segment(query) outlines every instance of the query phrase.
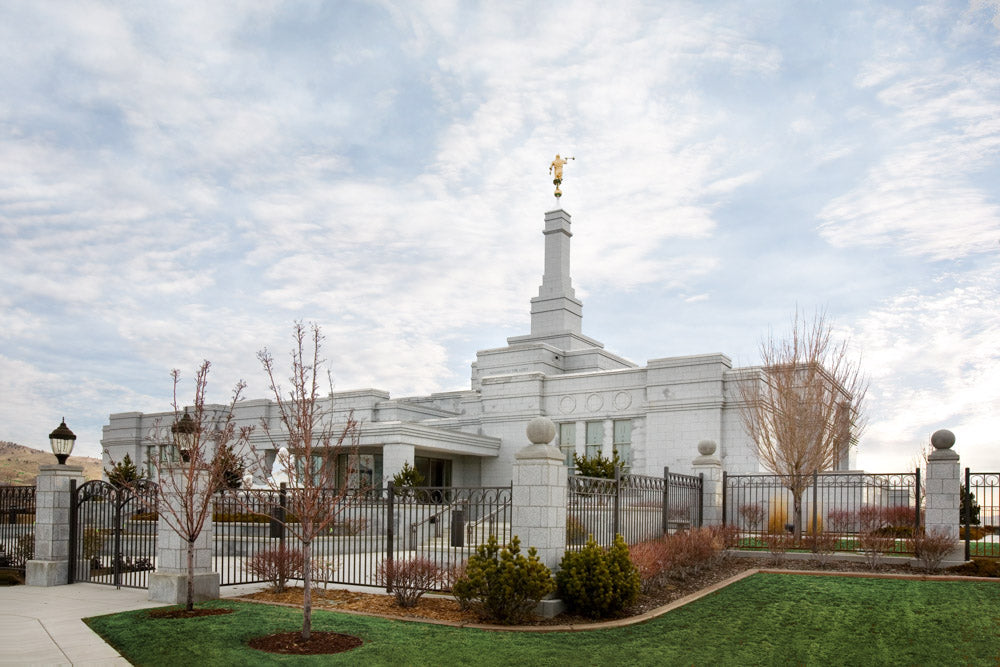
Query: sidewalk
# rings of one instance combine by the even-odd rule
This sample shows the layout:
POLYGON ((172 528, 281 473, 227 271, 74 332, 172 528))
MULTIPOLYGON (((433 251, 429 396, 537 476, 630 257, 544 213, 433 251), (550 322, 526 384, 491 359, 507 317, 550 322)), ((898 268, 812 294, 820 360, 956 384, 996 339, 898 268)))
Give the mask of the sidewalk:
MULTIPOLYGON (((82 618, 137 609, 166 606, 162 603, 148 601, 146 589, 116 589, 111 586, 83 583, 51 587, 15 586, 0 586, 0 665, 128 665, 128 662, 83 623, 82 618)), ((223 597, 238 595, 248 587, 223 588, 223 597)))

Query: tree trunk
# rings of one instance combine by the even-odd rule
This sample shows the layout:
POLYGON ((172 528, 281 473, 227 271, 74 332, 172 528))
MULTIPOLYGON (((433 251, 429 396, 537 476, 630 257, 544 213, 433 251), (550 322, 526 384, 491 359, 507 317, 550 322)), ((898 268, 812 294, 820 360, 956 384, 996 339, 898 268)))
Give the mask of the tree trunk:
POLYGON ((308 641, 311 636, 311 577, 312 562, 311 553, 311 541, 303 541, 303 586, 304 590, 303 599, 303 616, 302 639, 308 641))
POLYGON ((189 611, 193 610, 194 567, 194 540, 189 538, 187 549, 187 567, 186 590, 186 610, 189 611))

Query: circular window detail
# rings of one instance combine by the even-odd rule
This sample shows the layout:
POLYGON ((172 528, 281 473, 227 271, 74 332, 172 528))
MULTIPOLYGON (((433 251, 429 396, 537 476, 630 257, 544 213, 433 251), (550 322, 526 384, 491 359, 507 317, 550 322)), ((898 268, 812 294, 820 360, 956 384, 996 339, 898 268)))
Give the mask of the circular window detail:
POLYGON ((588 396, 586 403, 588 409, 592 412, 596 412, 602 409, 604 404, 604 400, 603 397, 595 393, 588 396))
POLYGON ((559 403, 559 409, 561 413, 566 414, 570 414, 574 412, 576 408, 576 400, 571 396, 563 396, 559 403))
POLYGON ((632 400, 631 396, 628 392, 620 391, 615 395, 613 403, 615 408, 620 411, 625 410, 630 407, 632 400))

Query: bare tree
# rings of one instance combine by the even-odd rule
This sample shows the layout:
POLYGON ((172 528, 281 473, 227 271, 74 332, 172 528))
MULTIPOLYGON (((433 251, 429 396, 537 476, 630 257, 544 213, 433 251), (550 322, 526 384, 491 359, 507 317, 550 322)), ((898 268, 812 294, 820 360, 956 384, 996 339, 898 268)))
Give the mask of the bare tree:
MULTIPOLYGON (((291 373, 289 389, 284 389, 277 380, 274 358, 267 349, 260 351, 258 357, 268 377, 270 389, 275 399, 279 428, 263 419, 262 428, 274 450, 287 445, 289 457, 278 457, 279 465, 285 469, 289 483, 287 514, 283 522, 286 531, 301 543, 304 558, 302 572, 304 589, 302 639, 307 641, 311 636, 311 598, 313 567, 312 548, 317 537, 328 534, 345 507, 349 495, 359 489, 348 489, 356 463, 360 428, 352 413, 348 413, 338 423, 332 410, 332 405, 324 401, 320 387, 320 371, 325 362, 320 355, 324 337, 316 324, 307 328, 299 321, 292 331, 295 343, 291 353, 291 373), (340 453, 349 453, 347 468, 338 472, 337 462, 340 453)), ((254 452, 261 461, 260 452, 254 452)))
POLYGON ((745 381, 740 384, 742 423, 755 444, 758 457, 764 467, 782 478, 792 495, 795 540, 800 539, 802 526, 802 495, 811 483, 813 473, 835 468, 856 442, 866 424, 861 407, 869 384, 850 355, 847 341, 838 343, 833 340, 831 328, 824 313, 818 311, 809 322, 797 310, 790 337, 780 340, 770 337, 761 342, 762 375, 759 379, 745 381))
POLYGON ((154 456, 152 460, 159 487, 159 502, 157 508, 160 517, 187 545, 186 611, 192 610, 194 601, 194 560, 195 544, 213 510, 213 493, 225 483, 229 464, 227 458, 219 455, 235 442, 246 439, 249 434, 249 426, 238 430, 233 419, 233 411, 245 387, 242 380, 235 386, 229 406, 222 410, 214 409, 206 405, 207 380, 211 364, 206 359, 196 372, 194 402, 190 409, 185 408, 182 413, 177 397, 181 376, 178 370, 172 370, 174 422, 168 428, 158 428, 161 451, 174 452, 169 456, 154 456), (165 439, 168 429, 172 437, 165 439))

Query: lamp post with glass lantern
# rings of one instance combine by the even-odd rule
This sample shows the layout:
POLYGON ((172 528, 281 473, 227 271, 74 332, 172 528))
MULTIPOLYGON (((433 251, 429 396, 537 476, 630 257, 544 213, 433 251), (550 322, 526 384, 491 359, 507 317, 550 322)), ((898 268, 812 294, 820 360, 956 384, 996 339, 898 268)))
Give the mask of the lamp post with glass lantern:
POLYGON ((59 464, 65 465, 68 458, 73 449, 77 437, 67 426, 63 417, 61 424, 52 432, 49 435, 51 450, 56 457, 59 464))
POLYGON ((185 409, 182 418, 175 422, 171 428, 175 445, 179 452, 182 461, 187 463, 190 459, 190 453, 194 447, 197 430, 197 425, 185 409))

